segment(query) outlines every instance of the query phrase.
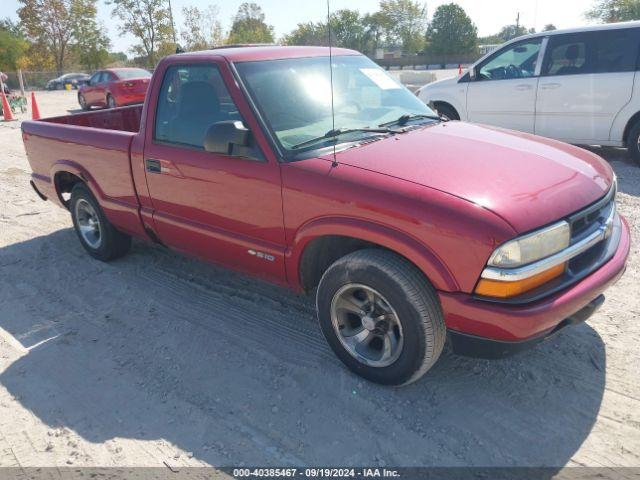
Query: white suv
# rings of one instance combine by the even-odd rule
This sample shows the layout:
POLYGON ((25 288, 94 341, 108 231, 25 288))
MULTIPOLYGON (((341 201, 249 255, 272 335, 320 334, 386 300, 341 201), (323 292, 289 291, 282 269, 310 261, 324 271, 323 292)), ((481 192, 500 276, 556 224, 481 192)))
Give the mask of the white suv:
POLYGON ((417 94, 426 103, 432 102, 439 113, 455 120, 459 119, 529 132, 575 144, 627 147, 632 157, 640 163, 640 79, 639 68, 640 22, 626 22, 578 29, 538 33, 514 39, 479 60, 462 76, 431 83, 418 90, 417 94))

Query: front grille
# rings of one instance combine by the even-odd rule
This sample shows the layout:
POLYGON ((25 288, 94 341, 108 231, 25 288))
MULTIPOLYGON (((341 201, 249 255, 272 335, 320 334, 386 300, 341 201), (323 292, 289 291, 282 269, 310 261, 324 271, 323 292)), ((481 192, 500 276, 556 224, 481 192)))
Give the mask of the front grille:
POLYGON ((571 227, 571 243, 574 243, 596 231, 606 220, 610 215, 612 210, 615 206, 616 183, 605 196, 593 204, 569 217, 568 221, 571 227))
MULTIPOLYGON (((611 216, 615 208, 616 183, 606 195, 606 196, 585 209, 575 214, 568 219, 571 227, 571 242, 574 243, 591 234, 602 227, 611 216)), ((568 267, 568 272, 574 276, 588 273, 600 265, 604 253, 607 248, 608 243, 605 239, 584 252, 570 260, 568 267)))

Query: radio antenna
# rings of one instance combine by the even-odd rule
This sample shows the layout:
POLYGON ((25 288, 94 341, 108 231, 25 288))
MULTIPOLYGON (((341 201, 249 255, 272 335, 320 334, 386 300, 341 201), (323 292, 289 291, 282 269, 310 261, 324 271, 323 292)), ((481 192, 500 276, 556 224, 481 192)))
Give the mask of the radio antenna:
MULTIPOLYGON (((327 20, 328 40, 329 56, 330 78, 331 111, 332 121, 332 131, 335 131, 335 119, 334 96, 333 76, 332 53, 332 36, 331 27, 330 4, 330 0, 327 0, 327 20)), ((333 167, 336 167, 338 164, 336 154, 336 145, 334 141, 333 148, 333 167)))

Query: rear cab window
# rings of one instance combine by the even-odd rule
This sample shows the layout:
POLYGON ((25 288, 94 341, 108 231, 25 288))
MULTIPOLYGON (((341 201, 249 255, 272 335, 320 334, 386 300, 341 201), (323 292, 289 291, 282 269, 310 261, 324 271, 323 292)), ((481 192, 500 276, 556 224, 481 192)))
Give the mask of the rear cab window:
POLYGON ((227 89, 217 66, 209 64, 193 64, 191 65, 175 65, 168 68, 165 73, 159 94, 156 112, 153 139, 158 142, 194 148, 203 149, 204 137, 209 127, 215 123, 230 120, 242 120, 238 110, 227 89))

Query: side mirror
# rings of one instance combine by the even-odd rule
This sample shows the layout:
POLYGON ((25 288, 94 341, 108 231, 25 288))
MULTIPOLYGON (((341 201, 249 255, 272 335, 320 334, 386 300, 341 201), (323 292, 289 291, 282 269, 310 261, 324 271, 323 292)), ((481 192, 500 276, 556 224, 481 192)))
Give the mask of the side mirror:
POLYGON ((245 147, 249 146, 250 136, 250 131, 245 127, 241 121, 222 121, 211 125, 206 132, 204 139, 204 147, 205 151, 227 155, 238 155, 237 149, 244 153, 245 147))

